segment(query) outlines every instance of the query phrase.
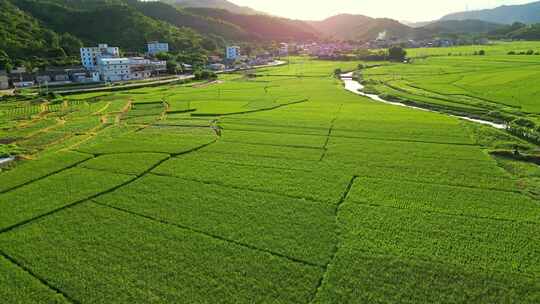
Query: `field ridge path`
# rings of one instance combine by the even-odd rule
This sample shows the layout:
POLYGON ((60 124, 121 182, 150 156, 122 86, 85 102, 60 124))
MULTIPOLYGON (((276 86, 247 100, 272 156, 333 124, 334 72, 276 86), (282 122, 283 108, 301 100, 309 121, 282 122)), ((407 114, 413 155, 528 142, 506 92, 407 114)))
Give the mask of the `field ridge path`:
POLYGON ((318 264, 306 261, 273 251, 259 248, 255 246, 244 243, 223 237, 200 230, 187 226, 170 222, 162 219, 157 218, 147 215, 132 211, 122 208, 113 206, 103 203, 97 201, 93 199, 90 201, 100 206, 113 209, 130 215, 139 217, 156 222, 192 232, 193 233, 204 235, 211 238, 236 245, 242 247, 252 250, 272 255, 273 256, 291 261, 297 263, 312 267, 320 268, 324 268, 323 266, 318 264))
POLYGON ((328 276, 328 271, 330 266, 334 260, 340 247, 341 243, 340 239, 341 235, 339 224, 339 213, 341 208, 347 199, 356 181, 359 177, 358 175, 354 175, 350 180, 345 189, 341 197, 335 207, 334 212, 335 219, 336 225, 336 233, 337 239, 334 245, 331 257, 328 261, 324 267, 324 271, 315 289, 308 302, 310 304, 314 303, 320 291, 322 291, 324 283, 328 276))
POLYGON ((0 248, 0 256, 3 257, 11 263, 38 281, 49 289, 58 294, 62 296, 67 302, 75 304, 80 304, 81 302, 73 298, 60 289, 58 288, 48 281, 35 273, 33 271, 22 264, 14 258, 7 254, 2 250, 0 248))
POLYGON ((151 171, 159 166, 173 157, 187 154, 198 151, 218 141, 216 139, 208 143, 198 146, 186 151, 172 154, 169 154, 169 156, 153 165, 148 169, 123 183, 103 191, 82 199, 65 205, 61 207, 42 214, 26 220, 20 222, 0 230, 0 234, 6 233, 22 227, 35 221, 64 210, 69 209, 81 204, 92 200, 98 197, 115 191, 119 189, 129 185, 151 173, 151 171))

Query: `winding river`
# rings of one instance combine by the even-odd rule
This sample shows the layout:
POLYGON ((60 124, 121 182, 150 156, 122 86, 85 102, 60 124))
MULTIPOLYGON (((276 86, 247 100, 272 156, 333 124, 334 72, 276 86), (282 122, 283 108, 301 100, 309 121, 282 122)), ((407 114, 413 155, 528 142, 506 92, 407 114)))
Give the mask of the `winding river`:
POLYGON ((360 83, 353 79, 353 72, 349 73, 343 74, 342 73, 341 78, 345 85, 345 89, 356 94, 369 98, 374 101, 392 105, 397 106, 415 109, 425 111, 438 113, 445 114, 450 116, 477 123, 490 126, 499 129, 505 129, 508 127, 504 124, 500 124, 489 121, 463 116, 449 114, 428 109, 414 106, 412 106, 397 102, 388 101, 375 94, 370 94, 363 92, 364 86, 360 83))

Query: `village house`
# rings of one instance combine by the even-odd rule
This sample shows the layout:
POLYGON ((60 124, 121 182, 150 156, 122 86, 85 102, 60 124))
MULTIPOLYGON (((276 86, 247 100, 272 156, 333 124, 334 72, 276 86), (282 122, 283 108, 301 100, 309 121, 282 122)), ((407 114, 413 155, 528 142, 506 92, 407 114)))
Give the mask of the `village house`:
POLYGON ((5 90, 9 88, 9 79, 6 72, 4 71, 0 71, 0 90, 5 90))

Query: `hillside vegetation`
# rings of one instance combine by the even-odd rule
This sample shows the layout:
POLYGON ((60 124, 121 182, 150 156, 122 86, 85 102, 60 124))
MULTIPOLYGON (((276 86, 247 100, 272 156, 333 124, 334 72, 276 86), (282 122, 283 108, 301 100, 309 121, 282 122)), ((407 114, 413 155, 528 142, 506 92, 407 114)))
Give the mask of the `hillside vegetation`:
POLYGON ((382 35, 384 35, 380 38, 387 38, 398 37, 403 39, 408 38, 412 39, 424 36, 422 30, 414 29, 391 19, 387 19, 383 18, 377 19, 361 15, 356 15, 344 14, 328 18, 322 21, 312 21, 310 23, 314 28, 328 36, 346 40, 358 40, 363 41, 375 39, 382 35))
POLYGON ((208 16, 193 14, 183 9, 170 6, 161 2, 154 1, 148 2, 143 2, 134 0, 129 2, 132 6, 145 15, 154 19, 164 21, 179 27, 191 28, 202 34, 207 36, 220 37, 227 40, 234 40, 243 41, 251 39, 252 35, 247 31, 232 23, 219 19, 215 19, 208 16))
POLYGON ((78 49, 81 44, 78 38, 68 34, 60 34, 52 30, 42 26, 41 22, 15 6, 10 2, 6 0, 0 0, 0 70, 13 65, 24 60, 35 57, 50 59, 62 64, 70 62, 66 55, 73 55, 78 54, 78 49))
POLYGON ((237 5, 229 1, 225 0, 160 0, 166 3, 175 5, 179 7, 189 7, 206 8, 210 8, 226 10, 233 13, 237 14, 256 15, 264 15, 265 13, 257 11, 249 7, 237 5))
POLYGON ((68 32, 80 38, 85 44, 94 45, 100 42, 106 42, 113 43, 123 49, 131 51, 144 51, 146 42, 154 40, 168 41, 172 48, 177 50, 198 48, 201 37, 192 30, 185 28, 178 28, 167 23, 150 18, 144 15, 131 6, 114 3, 92 6, 88 6, 84 9, 73 8, 58 2, 64 2, 69 3, 69 1, 25 0, 16 0, 17 6, 41 21, 45 25, 58 32, 68 32))
POLYGON ((487 22, 479 20, 443 20, 439 21, 433 22, 422 27, 424 29, 433 33, 452 34, 470 33, 473 34, 483 33, 484 34, 498 30, 504 27, 504 25, 495 23, 487 22))
POLYGON ((520 22, 529 24, 540 23, 540 1, 530 3, 521 5, 506 5, 491 9, 463 12, 455 13, 444 16, 441 20, 480 20, 488 22, 504 24, 511 24, 515 22, 520 22))
POLYGON ((302 21, 263 15, 242 15, 229 12, 225 10, 202 8, 186 8, 186 10, 198 15, 210 17, 228 22, 236 25, 242 29, 249 32, 258 40, 270 41, 281 40, 287 41, 290 40, 302 41, 317 40, 319 37, 319 33, 307 23, 302 21))

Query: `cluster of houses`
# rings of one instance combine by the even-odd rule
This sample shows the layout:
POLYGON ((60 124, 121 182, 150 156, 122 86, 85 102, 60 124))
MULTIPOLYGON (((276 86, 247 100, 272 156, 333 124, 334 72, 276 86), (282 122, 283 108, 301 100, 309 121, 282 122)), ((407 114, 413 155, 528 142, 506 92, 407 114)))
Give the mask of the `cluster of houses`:
POLYGON ((118 47, 111 47, 106 44, 101 44, 96 47, 80 48, 81 61, 83 66, 87 72, 86 78, 81 81, 97 82, 101 81, 108 82, 136 80, 149 78, 153 75, 166 71, 166 61, 162 61, 150 59, 156 54, 162 52, 168 52, 169 48, 167 43, 151 42, 147 44, 149 58, 139 57, 121 57, 120 52, 118 47))
POLYGON ((350 52, 354 50, 355 46, 349 43, 342 42, 318 43, 314 43, 293 45, 290 45, 289 48, 296 53, 308 55, 316 57, 330 57, 339 54, 350 52))
POLYGON ((153 59, 157 53, 170 51, 167 43, 153 42, 147 44, 147 57, 122 57, 118 47, 111 47, 106 44, 100 44, 96 47, 84 47, 80 49, 81 66, 76 66, 57 68, 48 68, 43 71, 33 70, 28 72, 25 67, 19 67, 9 72, 0 71, 0 91, 11 87, 18 88, 31 87, 37 85, 45 85, 50 86, 71 84, 74 83, 87 83, 106 82, 125 81, 143 79, 165 73, 167 68, 166 61, 162 61, 153 59))
MULTIPOLYGON (((169 47, 167 43, 154 41, 147 44, 147 52, 145 57, 130 57, 122 56, 119 48, 110 46, 106 44, 100 44, 95 47, 84 47, 80 49, 81 66, 77 66, 57 68, 49 68, 44 71, 27 71, 24 67, 20 67, 7 73, 0 71, 0 90, 8 89, 9 87, 20 88, 42 85, 52 86, 79 83, 115 82, 145 79, 167 73, 167 62, 156 58, 157 53, 169 53, 169 47)), ((267 52, 254 56, 242 55, 240 46, 230 46, 225 49, 224 58, 217 56, 210 56, 207 68, 214 71, 225 71, 250 68, 254 66, 266 65, 274 61, 274 55, 286 56, 289 52, 290 46, 283 42, 279 47, 278 55, 267 52)), ((187 72, 192 70, 191 65, 183 64, 183 70, 187 72)))
POLYGON ((410 39, 406 40, 395 38, 391 39, 380 39, 374 40, 367 42, 360 47, 366 49, 378 49, 391 47, 396 45, 400 45, 407 48, 440 48, 457 46, 464 45, 485 45, 489 44, 489 40, 486 38, 471 39, 467 39, 461 38, 462 39, 439 38, 420 40, 414 40, 410 39))
POLYGON ((228 46, 225 51, 225 55, 224 59, 219 56, 210 56, 208 59, 208 64, 207 68, 213 71, 219 72, 220 71, 231 71, 251 68, 251 67, 267 65, 274 61, 274 56, 271 52, 266 52, 259 54, 255 56, 249 56, 241 53, 241 48, 238 46, 228 46))

